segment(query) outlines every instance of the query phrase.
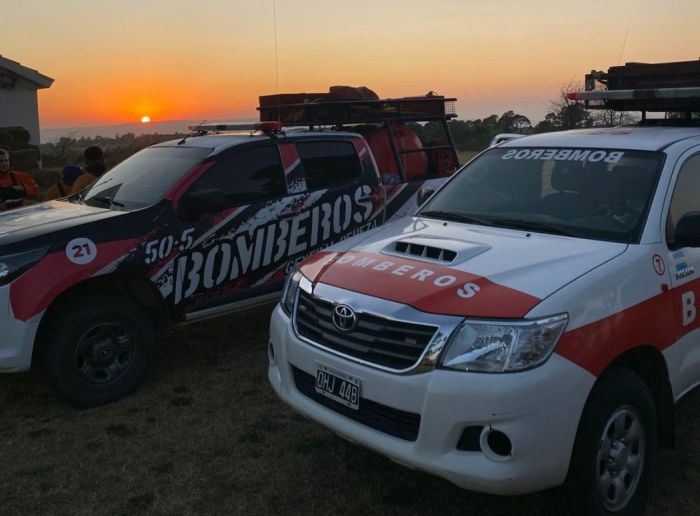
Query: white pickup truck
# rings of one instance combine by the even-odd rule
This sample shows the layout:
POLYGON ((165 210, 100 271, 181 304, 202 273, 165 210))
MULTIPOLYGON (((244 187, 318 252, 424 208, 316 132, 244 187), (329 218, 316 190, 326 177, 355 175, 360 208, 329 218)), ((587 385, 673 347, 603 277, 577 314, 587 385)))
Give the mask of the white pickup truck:
MULTIPOLYGON (((464 488, 499 494, 519 494, 555 487, 571 513, 640 515, 650 487, 658 445, 674 443, 673 404, 700 382, 700 320, 698 316, 700 255, 700 128, 687 121, 673 128, 647 121, 635 127, 581 130, 537 135, 506 142, 477 156, 428 199, 415 214, 340 243, 304 261, 288 281, 282 299, 271 319, 268 378, 276 393, 293 408, 347 438, 409 466, 441 476, 464 488)), ((657 98, 649 91, 628 93, 632 98, 657 98)), ((625 96, 616 90, 616 103, 625 96)))

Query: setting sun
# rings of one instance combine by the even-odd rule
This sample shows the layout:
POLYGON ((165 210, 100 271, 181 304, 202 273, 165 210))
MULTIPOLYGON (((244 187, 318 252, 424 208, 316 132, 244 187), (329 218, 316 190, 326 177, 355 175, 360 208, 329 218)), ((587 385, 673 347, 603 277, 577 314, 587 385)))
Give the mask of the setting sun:
POLYGON ((142 116, 141 119, 141 123, 149 123, 151 120, 149 116, 142 116))

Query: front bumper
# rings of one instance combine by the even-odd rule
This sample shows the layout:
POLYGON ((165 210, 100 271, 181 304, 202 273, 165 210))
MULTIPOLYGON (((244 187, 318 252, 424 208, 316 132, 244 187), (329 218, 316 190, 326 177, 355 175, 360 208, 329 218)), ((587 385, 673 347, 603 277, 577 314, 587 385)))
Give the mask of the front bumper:
POLYGON ((513 495, 545 489, 562 483, 565 479, 581 412, 595 377, 555 353, 542 367, 521 373, 497 374, 465 373, 435 369, 421 374, 399 375, 363 365, 320 349, 302 340, 295 334, 290 320, 278 305, 273 314, 270 326, 270 361, 268 379, 278 396, 300 413, 328 427, 346 439, 363 445, 407 466, 423 470, 444 478, 463 488, 490 493, 513 495), (361 380, 361 406, 364 400, 421 416, 418 432, 414 441, 399 438, 361 423, 319 403, 300 391, 295 382, 294 374, 315 377, 319 363, 361 380), (483 426, 480 451, 461 451, 456 448, 465 427, 483 426), (506 433, 512 444, 512 452, 504 458, 488 448, 486 436, 494 430, 506 433))
POLYGON ((29 369, 32 359, 33 348, 41 314, 26 322, 15 319, 13 315, 10 303, 10 287, 8 285, 0 287, 0 372, 15 372, 29 369))

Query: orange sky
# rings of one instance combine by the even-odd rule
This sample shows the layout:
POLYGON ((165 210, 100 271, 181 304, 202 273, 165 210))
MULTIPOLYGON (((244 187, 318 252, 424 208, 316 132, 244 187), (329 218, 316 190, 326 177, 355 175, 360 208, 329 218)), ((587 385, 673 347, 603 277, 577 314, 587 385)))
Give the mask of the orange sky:
MULTIPOLYGON (((627 61, 652 62, 700 58, 700 2, 693 0, 592 0, 575 2, 540 0, 473 1, 469 0, 324 0, 276 0, 279 84, 281 92, 324 91, 332 84, 366 85, 385 97, 423 94, 430 90, 458 98, 459 118, 478 118, 512 109, 539 121, 561 85, 580 78, 592 68, 601 69, 627 61)), ((153 120, 192 119, 218 120, 256 117, 257 95, 275 93, 275 62, 272 0, 135 1, 79 0, 48 1, 0 0, 3 21, 0 54, 55 78, 55 85, 39 94, 42 127, 112 124, 138 121, 145 114, 153 120)))

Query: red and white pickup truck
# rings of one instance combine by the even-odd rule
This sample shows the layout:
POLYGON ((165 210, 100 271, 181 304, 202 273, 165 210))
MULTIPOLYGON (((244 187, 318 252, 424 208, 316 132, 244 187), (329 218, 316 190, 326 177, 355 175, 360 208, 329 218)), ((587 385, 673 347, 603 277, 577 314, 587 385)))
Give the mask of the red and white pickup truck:
POLYGON ((700 382, 700 280, 695 276, 700 268, 700 127, 694 118, 646 120, 646 111, 700 111, 700 61, 663 66, 661 77, 654 65, 628 65, 599 75, 609 88, 575 95, 606 109, 643 110, 643 121, 637 126, 543 134, 511 140, 482 152, 438 189, 415 214, 335 245, 303 262, 289 278, 282 299, 271 319, 268 378, 276 393, 293 408, 347 438, 413 467, 438 475, 468 489, 510 495, 558 487, 565 506, 575 514, 641 515, 651 484, 658 444, 671 445, 674 437, 673 404, 700 382))

